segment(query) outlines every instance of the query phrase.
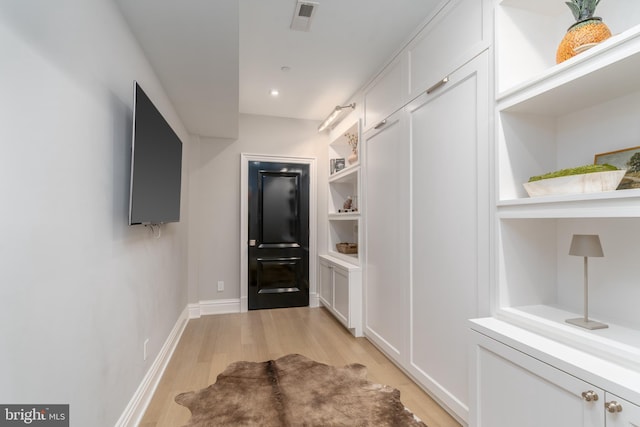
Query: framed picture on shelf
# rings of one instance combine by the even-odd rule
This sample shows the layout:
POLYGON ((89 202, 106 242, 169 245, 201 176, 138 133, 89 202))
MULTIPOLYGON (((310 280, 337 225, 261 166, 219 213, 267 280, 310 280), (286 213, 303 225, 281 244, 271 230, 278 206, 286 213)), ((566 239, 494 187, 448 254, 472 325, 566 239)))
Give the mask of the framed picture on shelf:
POLYGON ((345 168, 345 159, 343 158, 338 158, 334 159, 330 159, 330 174, 333 174, 342 170, 345 168))
POLYGON ((594 164, 609 164, 617 167, 620 169, 626 169, 627 171, 624 177, 617 188, 617 190, 627 189, 640 188, 640 146, 628 148, 604 153, 596 154, 594 158, 594 164))

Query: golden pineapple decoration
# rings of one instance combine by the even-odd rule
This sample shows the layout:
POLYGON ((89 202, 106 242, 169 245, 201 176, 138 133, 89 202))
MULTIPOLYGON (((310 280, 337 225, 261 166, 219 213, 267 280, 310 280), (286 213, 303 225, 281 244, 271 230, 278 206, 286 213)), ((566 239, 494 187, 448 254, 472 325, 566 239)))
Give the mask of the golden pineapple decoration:
POLYGON ((576 21, 568 30, 565 36, 559 46, 556 55, 556 62, 560 63, 582 52, 611 37, 611 33, 608 27, 603 23, 601 18, 593 16, 600 0, 572 0, 569 2, 565 2, 572 12, 576 21))

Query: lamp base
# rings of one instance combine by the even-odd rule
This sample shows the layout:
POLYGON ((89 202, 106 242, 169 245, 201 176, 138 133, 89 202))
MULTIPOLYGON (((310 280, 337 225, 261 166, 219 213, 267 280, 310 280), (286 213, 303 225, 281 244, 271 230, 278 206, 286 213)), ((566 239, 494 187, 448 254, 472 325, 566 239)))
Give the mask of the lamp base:
POLYGON ((608 325, 600 322, 595 321, 582 318, 576 318, 574 319, 567 319, 566 322, 586 329, 592 330, 603 329, 608 328, 608 325))

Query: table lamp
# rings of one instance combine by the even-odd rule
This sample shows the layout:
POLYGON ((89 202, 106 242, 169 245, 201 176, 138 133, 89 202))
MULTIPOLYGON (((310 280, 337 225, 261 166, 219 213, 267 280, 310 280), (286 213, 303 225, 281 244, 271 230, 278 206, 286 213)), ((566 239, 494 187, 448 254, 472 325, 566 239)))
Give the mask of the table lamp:
POLYGON ((576 235, 574 234, 570 245, 569 255, 576 256, 580 256, 584 257, 584 316, 581 318, 567 319, 566 322, 583 328, 591 330, 609 328, 606 324, 594 321, 588 319, 588 257, 604 257, 603 252, 598 235, 576 235))

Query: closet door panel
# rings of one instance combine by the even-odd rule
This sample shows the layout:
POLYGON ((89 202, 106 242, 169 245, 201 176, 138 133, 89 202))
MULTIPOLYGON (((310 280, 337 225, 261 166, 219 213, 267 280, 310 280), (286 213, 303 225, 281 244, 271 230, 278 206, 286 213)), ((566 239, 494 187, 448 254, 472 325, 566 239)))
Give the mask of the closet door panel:
POLYGON ((366 153, 365 204, 365 281, 365 334, 391 356, 399 360, 406 352, 408 324, 408 288, 409 260, 408 256, 409 204, 408 199, 409 175, 408 140, 406 136, 406 123, 402 111, 389 117, 384 126, 365 134, 366 153))
POLYGON ((416 373, 449 406, 458 413, 466 413, 468 409, 468 364, 466 340, 467 319, 479 316, 479 290, 488 286, 488 264, 489 240, 488 203, 489 179, 485 172, 488 159, 488 110, 487 59, 485 55, 452 74, 449 83, 437 92, 424 97, 410 108, 412 208, 411 365, 416 373))

